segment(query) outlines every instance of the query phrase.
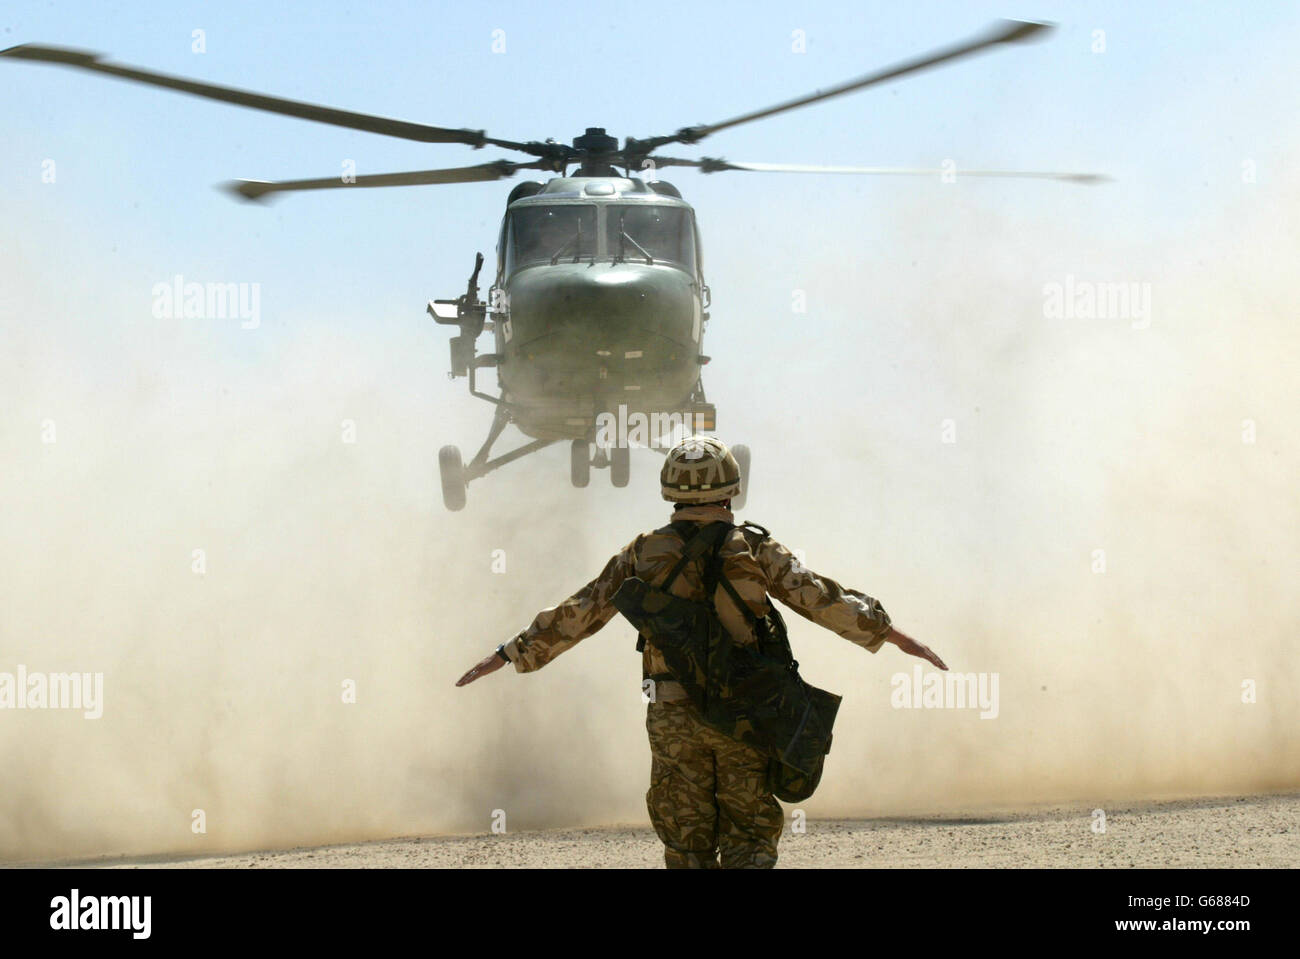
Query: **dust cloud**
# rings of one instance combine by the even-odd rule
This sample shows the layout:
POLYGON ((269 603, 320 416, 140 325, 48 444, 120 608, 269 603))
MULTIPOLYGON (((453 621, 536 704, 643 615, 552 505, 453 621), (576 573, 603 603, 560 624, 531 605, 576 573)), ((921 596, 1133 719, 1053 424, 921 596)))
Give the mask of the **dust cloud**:
MULTIPOLYGON (((464 513, 444 513, 437 488, 437 447, 456 441, 470 457, 491 413, 443 378, 444 332, 405 316, 384 323, 385 336, 353 336, 326 317, 280 316, 267 293, 260 332, 227 321, 156 320, 148 312, 149 268, 123 278, 92 318, 62 271, 9 250, 0 319, 5 329, 0 670, 103 672, 104 717, 89 721, 73 710, 0 711, 0 860, 280 847, 422 833, 487 831, 503 813, 507 829, 643 821, 648 759, 633 630, 620 620, 534 676, 505 671, 458 690, 458 674, 590 577, 634 534, 664 521, 654 454, 634 455, 632 486, 614 491, 600 472, 586 491, 568 488, 566 450, 558 446, 472 485, 464 513)), ((999 214, 995 200, 948 205, 940 232, 917 225, 928 199, 916 191, 872 211, 895 252, 865 265, 838 243, 804 257, 789 274, 714 246, 710 385, 724 440, 752 445, 755 481, 747 510, 817 570, 881 598, 900 627, 932 645, 956 671, 999 675, 998 718, 967 709, 893 709, 891 677, 915 664, 890 647, 871 657, 789 614, 805 678, 845 696, 822 790, 805 807, 810 815, 860 816, 1002 804, 1262 791, 1300 786, 1297 628, 1296 357, 1292 279, 1298 236, 1262 209, 1166 246, 1089 252, 1102 238, 999 214), (1044 287, 1073 273, 1081 281, 1150 283, 1151 320, 1045 318, 1044 287), (789 324, 792 287, 808 290, 810 311, 789 324)))

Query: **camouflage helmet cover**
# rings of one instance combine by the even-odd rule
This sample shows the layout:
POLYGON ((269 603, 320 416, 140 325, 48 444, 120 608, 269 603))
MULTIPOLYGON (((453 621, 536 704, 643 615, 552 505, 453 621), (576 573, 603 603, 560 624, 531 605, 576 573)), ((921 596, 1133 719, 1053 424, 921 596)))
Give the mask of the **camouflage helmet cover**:
POLYGON ((728 499, 738 495, 740 488, 740 471, 737 461, 726 445, 714 437, 697 435, 685 439, 670 450, 665 459, 661 472, 662 495, 665 500, 681 503, 703 503, 728 499))

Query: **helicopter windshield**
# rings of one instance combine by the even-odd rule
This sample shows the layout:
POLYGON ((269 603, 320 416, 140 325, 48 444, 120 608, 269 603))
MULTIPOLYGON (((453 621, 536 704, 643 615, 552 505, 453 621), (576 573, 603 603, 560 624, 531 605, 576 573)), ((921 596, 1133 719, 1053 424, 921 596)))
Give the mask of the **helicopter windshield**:
POLYGON ((655 261, 665 261, 680 265, 693 273, 695 268, 694 236, 688 211, 680 208, 647 204, 612 205, 606 209, 607 236, 606 253, 616 259, 620 257, 629 261, 644 260, 647 255, 655 261))
POLYGON ((541 262, 550 263, 554 259, 573 260, 594 255, 596 234, 596 208, 589 204, 568 204, 551 206, 530 206, 514 210, 511 214, 511 227, 507 246, 506 273, 528 264, 541 262))

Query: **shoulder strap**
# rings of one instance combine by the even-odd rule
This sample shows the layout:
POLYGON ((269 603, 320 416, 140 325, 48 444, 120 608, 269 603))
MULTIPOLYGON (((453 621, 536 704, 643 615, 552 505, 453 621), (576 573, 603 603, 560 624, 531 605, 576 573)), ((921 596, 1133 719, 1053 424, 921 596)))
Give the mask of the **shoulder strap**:
MULTIPOLYGON (((730 598, 747 623, 752 626, 758 619, 725 576, 721 576, 721 564, 720 559, 715 553, 714 564, 714 577, 716 584, 721 586, 730 598)), ((747 521, 734 528, 753 530, 757 533, 760 541, 770 537, 770 532, 765 528, 755 523, 747 521)))
POLYGON ((725 591, 748 624, 752 625, 757 619, 755 615, 735 589, 728 579, 719 572, 717 582, 725 591))
MULTIPOLYGON (((730 524, 721 521, 701 526, 689 521, 677 521, 659 531, 671 530, 684 540, 684 545, 682 555, 669 572, 658 588, 667 592, 688 563, 697 559, 708 551, 713 550, 715 558, 726 532, 733 528, 730 524), (689 531, 691 526, 697 526, 693 533, 689 531)), ((646 640, 645 635, 639 635, 635 649, 639 653, 644 651, 646 640)), ((707 601, 712 602, 712 589, 706 587, 707 601)), ((709 570, 713 563, 706 565, 705 571, 706 585, 709 570)))
POLYGON ((667 591, 688 563, 695 561, 705 553, 711 550, 716 551, 720 547, 723 535, 732 528, 730 524, 723 522, 718 522, 699 527, 689 538, 675 523, 672 528, 685 540, 682 555, 659 586, 660 589, 667 591))

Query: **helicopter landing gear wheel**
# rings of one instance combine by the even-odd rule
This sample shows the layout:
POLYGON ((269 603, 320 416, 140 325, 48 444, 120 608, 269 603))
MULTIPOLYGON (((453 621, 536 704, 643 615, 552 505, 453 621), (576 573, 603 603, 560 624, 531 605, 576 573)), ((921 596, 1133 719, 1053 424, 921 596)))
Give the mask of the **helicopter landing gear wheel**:
POLYGON ((588 442, 584 439, 574 439, 571 446, 571 480, 574 487, 584 488, 589 485, 591 463, 588 442))
POLYGON ((458 447, 451 445, 441 447, 439 454, 439 467, 444 505, 449 511, 460 511, 466 504, 466 483, 462 458, 458 447))
POLYGON ((737 462, 740 472, 740 490, 732 499, 732 507, 734 511, 744 508, 746 501, 750 483, 750 472, 751 456, 749 446, 741 444, 731 447, 731 451, 737 462))
POLYGON ((625 445, 619 446, 615 445, 610 451, 610 473, 613 486, 620 488, 628 486, 630 478, 630 446, 625 445))

